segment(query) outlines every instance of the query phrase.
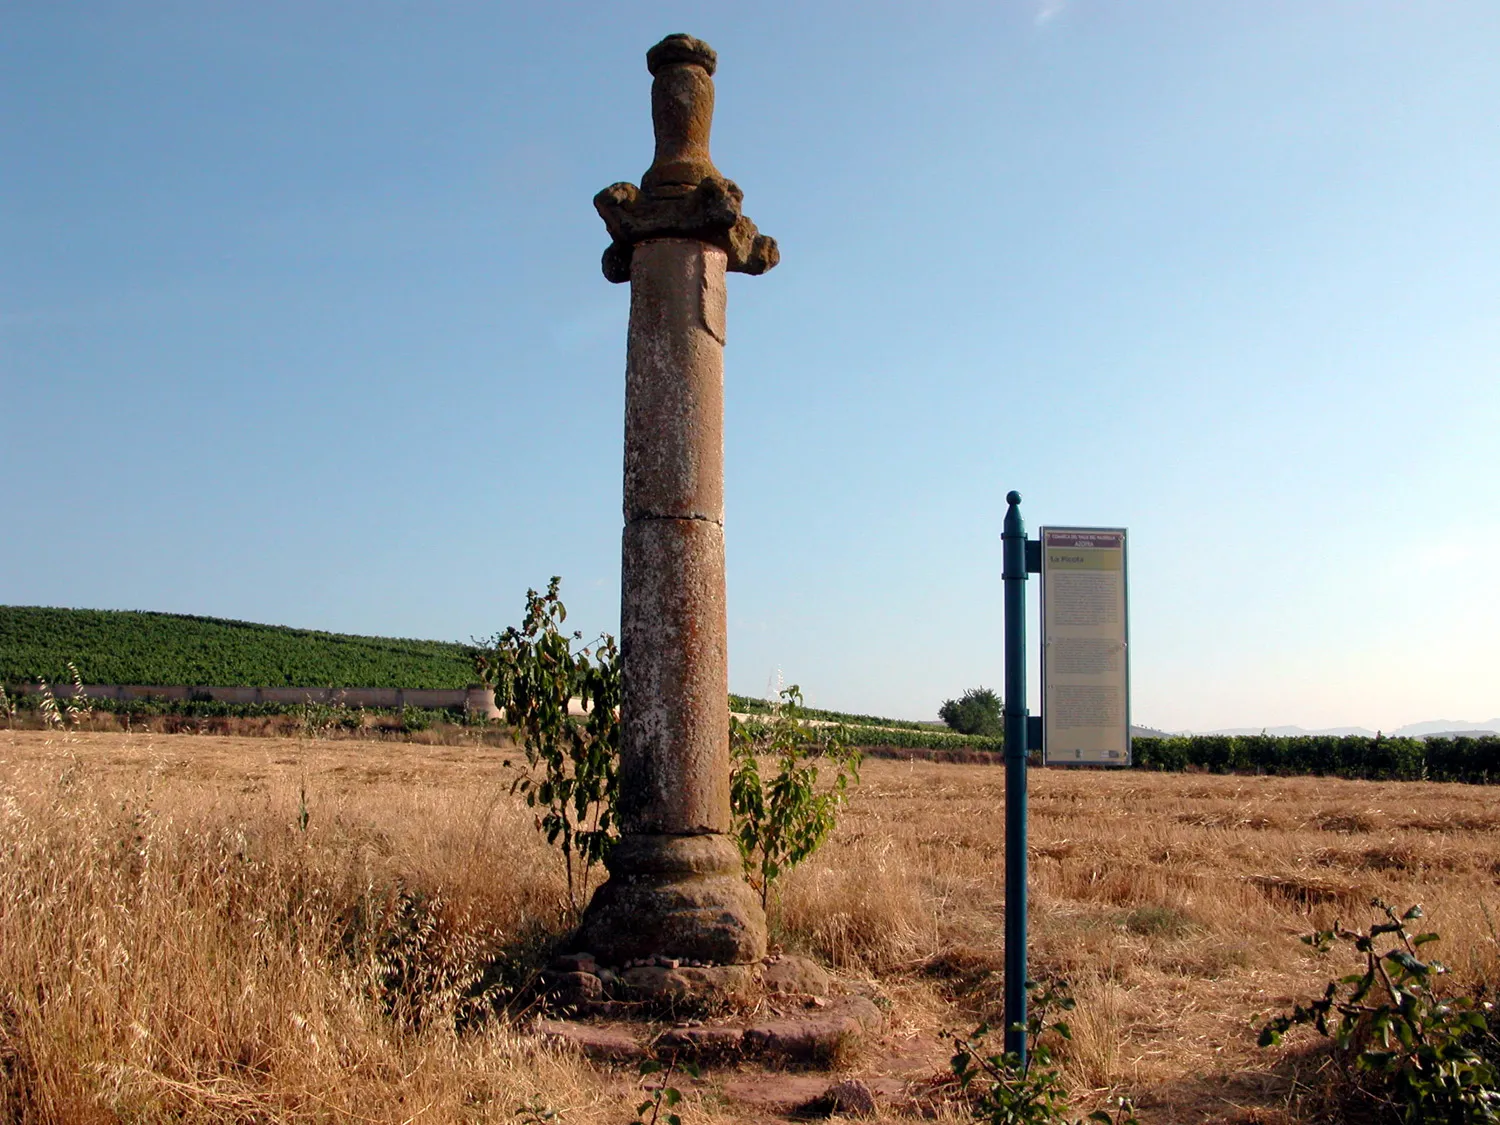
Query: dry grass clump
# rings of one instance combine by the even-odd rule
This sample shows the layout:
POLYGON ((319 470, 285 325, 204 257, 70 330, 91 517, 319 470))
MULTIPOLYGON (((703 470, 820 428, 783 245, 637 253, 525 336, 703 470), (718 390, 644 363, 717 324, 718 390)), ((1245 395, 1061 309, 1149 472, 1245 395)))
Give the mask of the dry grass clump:
POLYGON ((237 748, 262 768, 218 770, 189 752, 138 745, 100 761, 94 754, 100 736, 83 735, 6 756, 0 795, 0 1118, 38 1121, 507 1119, 529 1092, 550 1102, 598 1100, 588 1069, 517 1035, 493 1010, 513 982, 492 969, 497 962, 522 972, 557 931, 561 888, 554 862, 504 793, 371 783, 341 791, 337 780, 361 769, 352 761, 273 759, 237 748))

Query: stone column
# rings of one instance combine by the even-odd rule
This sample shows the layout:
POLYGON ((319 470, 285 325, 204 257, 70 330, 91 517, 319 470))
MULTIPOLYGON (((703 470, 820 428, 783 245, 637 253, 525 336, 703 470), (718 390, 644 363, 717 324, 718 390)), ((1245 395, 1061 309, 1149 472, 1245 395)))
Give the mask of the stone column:
POLYGON ((613 240, 602 261, 607 279, 632 285, 627 360, 621 634, 623 681, 620 793, 617 808, 622 836, 606 862, 610 875, 586 910, 579 943, 607 964, 655 955, 729 965, 757 961, 765 954, 765 919, 746 881, 730 830, 727 647, 723 522, 723 360, 726 270, 758 275, 780 259, 774 240, 761 235, 740 210, 742 192, 714 169, 709 153, 716 54, 702 41, 674 34, 647 52, 657 153, 639 188, 624 182, 601 191, 594 202, 613 240))

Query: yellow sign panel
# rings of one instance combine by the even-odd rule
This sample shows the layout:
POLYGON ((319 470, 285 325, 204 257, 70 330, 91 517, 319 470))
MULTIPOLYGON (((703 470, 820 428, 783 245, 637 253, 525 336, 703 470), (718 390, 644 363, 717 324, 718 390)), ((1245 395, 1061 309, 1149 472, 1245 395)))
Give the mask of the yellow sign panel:
POLYGON ((1130 765, 1126 529, 1070 528, 1043 528, 1041 532, 1042 628, 1042 711, 1044 764, 1130 765))

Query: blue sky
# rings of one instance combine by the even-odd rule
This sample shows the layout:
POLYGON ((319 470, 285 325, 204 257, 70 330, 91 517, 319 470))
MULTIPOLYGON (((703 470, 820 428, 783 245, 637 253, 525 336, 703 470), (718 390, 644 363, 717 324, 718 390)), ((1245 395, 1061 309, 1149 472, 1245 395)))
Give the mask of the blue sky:
POLYGON ((468 639, 517 620, 525 589, 562 574, 572 622, 589 633, 617 629, 625 289, 604 282, 597 261, 607 241, 590 197, 616 179, 638 180, 652 155, 645 49, 669 31, 700 35, 720 52, 715 163, 746 190, 745 210, 783 249, 775 272, 730 281, 726 448, 732 688, 760 695, 778 669, 817 705, 922 718, 970 685, 1001 685, 1000 523, 1007 489, 1023 491, 1028 522, 1130 528, 1133 716, 1164 728, 1402 723, 1500 716, 1500 378, 1500 66, 1500 7, 1490 4, 1021 0, 981 3, 660 4, 0 2, 0 472, 10 501, 0 549, 0 603, 158 609, 365 633, 468 639))

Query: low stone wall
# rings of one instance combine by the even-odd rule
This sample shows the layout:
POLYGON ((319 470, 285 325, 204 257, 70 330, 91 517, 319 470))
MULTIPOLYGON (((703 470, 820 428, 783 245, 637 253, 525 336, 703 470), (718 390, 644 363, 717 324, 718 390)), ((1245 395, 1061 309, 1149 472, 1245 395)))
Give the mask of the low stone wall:
MULTIPOLYGON (((112 685, 84 684, 83 694, 95 699, 134 700, 156 699, 170 701, 208 700, 242 704, 273 703, 294 705, 309 703, 392 709, 408 706, 427 708, 463 707, 471 714, 483 714, 490 719, 504 716, 495 703, 494 693, 479 685, 456 689, 346 688, 155 685, 112 685)), ((73 684, 56 684, 51 687, 57 698, 71 697, 77 691, 73 684)), ((17 687, 20 692, 40 693, 41 685, 28 684, 17 687)))

